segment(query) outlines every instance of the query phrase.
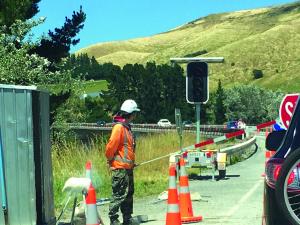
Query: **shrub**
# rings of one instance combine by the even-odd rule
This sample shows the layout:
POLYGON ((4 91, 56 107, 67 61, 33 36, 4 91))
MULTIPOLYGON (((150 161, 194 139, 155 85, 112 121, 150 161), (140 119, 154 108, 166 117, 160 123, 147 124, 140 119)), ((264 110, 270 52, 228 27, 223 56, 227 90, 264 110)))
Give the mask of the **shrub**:
POLYGON ((254 79, 258 79, 263 77, 263 73, 262 70, 254 69, 253 72, 254 79))

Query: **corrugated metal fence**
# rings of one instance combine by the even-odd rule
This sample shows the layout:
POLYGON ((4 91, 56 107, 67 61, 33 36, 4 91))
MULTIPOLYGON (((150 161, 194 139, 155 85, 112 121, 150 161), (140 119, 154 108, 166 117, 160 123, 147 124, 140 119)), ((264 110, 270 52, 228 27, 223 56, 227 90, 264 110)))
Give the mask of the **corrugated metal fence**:
POLYGON ((0 202, 2 206, 0 213, 0 224, 9 225, 30 225, 55 224, 52 179, 52 171, 50 147, 49 108, 49 93, 38 91, 33 86, 27 87, 22 86, 0 85, 0 126, 2 149, 0 153, 0 167, 2 167, 0 177, 5 178, 0 180, 0 202))

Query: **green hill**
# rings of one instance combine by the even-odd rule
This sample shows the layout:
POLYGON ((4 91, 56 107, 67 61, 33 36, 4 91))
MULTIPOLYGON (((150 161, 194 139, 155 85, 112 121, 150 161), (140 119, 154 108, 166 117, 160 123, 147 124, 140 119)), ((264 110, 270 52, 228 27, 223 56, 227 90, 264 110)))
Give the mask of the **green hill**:
POLYGON ((214 89, 216 87, 218 79, 221 79, 223 85, 227 87, 237 84, 254 84, 275 90, 279 89, 289 92, 299 92, 300 86, 300 1, 276 7, 239 11, 235 12, 210 15, 196 20, 167 32, 148 37, 116 42, 100 43, 80 50, 76 53, 86 53, 90 56, 94 56, 99 63, 110 62, 122 66, 128 63, 139 63, 144 64, 148 61, 154 61, 159 64, 162 63, 168 63, 171 57, 197 56, 206 57, 224 57, 226 61, 222 64, 209 64, 210 87, 214 89), (254 79, 253 70, 261 70, 264 76, 259 79, 254 79))

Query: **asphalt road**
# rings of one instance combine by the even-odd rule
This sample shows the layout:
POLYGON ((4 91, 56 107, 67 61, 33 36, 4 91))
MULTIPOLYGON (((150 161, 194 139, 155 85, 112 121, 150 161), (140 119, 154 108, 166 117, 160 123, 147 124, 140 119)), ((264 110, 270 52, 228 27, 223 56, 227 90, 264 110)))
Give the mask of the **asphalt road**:
MULTIPOLYGON (((257 139, 258 148, 256 153, 248 159, 244 161, 231 166, 227 167, 226 178, 222 180, 212 181, 211 174, 203 174, 195 179, 189 181, 190 193, 198 192, 201 197, 201 201, 192 201, 194 216, 203 216, 203 220, 198 224, 209 225, 261 225, 263 190, 263 177, 265 157, 264 154, 264 137, 257 139)), ((157 196, 154 196, 136 200, 134 204, 134 215, 147 215, 149 220, 145 225, 161 225, 165 224, 167 205, 166 200, 155 204, 153 202, 157 200, 157 196)), ((109 225, 108 214, 108 205, 100 206, 100 214, 105 224, 109 225)))

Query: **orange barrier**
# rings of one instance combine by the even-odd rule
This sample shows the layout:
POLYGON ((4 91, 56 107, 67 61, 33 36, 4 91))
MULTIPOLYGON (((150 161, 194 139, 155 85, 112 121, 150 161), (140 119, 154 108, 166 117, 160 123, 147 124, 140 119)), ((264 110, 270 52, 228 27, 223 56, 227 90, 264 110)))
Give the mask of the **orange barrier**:
POLYGON ((277 152, 275 151, 270 151, 266 150, 265 155, 265 165, 269 159, 277 152))
POLYGON ((99 221, 97 209, 96 200, 96 192, 94 188, 91 183, 86 198, 86 225, 99 225, 99 221))
POLYGON ((178 196, 176 184, 176 169, 174 165, 171 165, 169 169, 169 181, 168 198, 168 202, 167 200, 168 205, 166 219, 166 225, 181 225, 180 213, 179 206, 178 196))
POLYGON ((202 221, 202 216, 194 216, 193 214, 192 203, 189 188, 188 176, 185 170, 185 163, 184 158, 180 157, 180 173, 179 182, 180 186, 179 191, 179 202, 180 206, 181 222, 184 223, 190 223, 202 221))

